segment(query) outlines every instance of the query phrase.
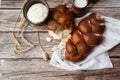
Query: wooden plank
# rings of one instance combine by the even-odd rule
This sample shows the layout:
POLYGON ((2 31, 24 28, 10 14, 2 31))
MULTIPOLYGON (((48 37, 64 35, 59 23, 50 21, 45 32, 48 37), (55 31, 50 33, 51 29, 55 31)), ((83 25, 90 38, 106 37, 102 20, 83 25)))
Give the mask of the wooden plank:
MULTIPOLYGON (((10 36, 11 36, 11 33, 1 33, 0 36, 1 40, 0 38, 0 58, 16 58, 16 57, 11 55, 11 54, 13 51, 14 42, 12 40, 10 36)), ((41 56, 41 52, 38 45, 38 39, 36 33, 27 33, 24 35, 28 37, 27 38, 30 42, 34 44, 35 46, 33 49, 26 53, 28 56, 29 54, 29 58, 31 58, 35 57, 40 58, 41 56)), ((54 45, 55 46, 58 45, 59 41, 55 40, 51 41, 53 42, 48 42, 46 41, 46 37, 49 37, 48 33, 40 33, 41 44, 42 46, 45 50, 45 51, 51 55, 52 55, 51 47, 52 49, 54 45)), ((25 44, 22 40, 19 42, 23 42, 22 43, 23 48, 27 48, 29 46, 25 45, 25 44)), ((20 36, 18 36, 18 39, 20 39, 20 36)))
MULTIPOLYGON (((21 8, 21 6, 24 0, 1 0, 1 8, 21 8)), ((109 6, 110 8, 110 6, 115 7, 120 7, 120 0, 98 0, 98 1, 95 5, 94 3, 94 7, 99 6, 97 7, 101 7, 105 6, 105 7, 109 6)), ((52 7, 53 7, 57 5, 62 3, 64 1, 62 0, 46 0, 51 8, 52 7)), ((93 4, 92 4, 88 7, 93 7, 93 4)), ((71 0, 70 4, 72 2, 71 0)))
POLYGON ((0 75, 1 80, 40 80, 38 79, 43 80, 69 80, 67 79, 72 80, 119 80, 120 78, 120 59, 112 59, 112 61, 114 64, 114 68, 112 69, 94 70, 90 71, 83 70, 85 71, 68 71, 64 70, 54 67, 51 65, 49 65, 49 62, 44 62, 43 60, 39 59, 1 59, 0 62, 0 75))
MULTIPOLYGON (((1 8, 21 8, 23 3, 25 0, 1 0, 1 8)), ((62 0, 46 0, 51 8, 52 7, 53 7, 57 5, 62 3, 64 1, 62 0)))
MULTIPOLYGON (((0 10, 0 32, 8 32, 13 31, 14 25, 16 20, 19 13, 19 10, 0 10)), ((120 19, 119 13, 120 15, 120 8, 106 8, 108 9, 102 8, 92 8, 91 7, 90 12, 96 12, 106 16, 111 17, 118 19, 120 19)), ((29 32, 33 31, 37 31, 32 27, 28 27, 27 31, 29 32)), ((39 28, 42 30, 45 30, 45 27, 43 26, 39 28)), ((16 30, 19 30, 17 27, 16 30)))
MULTIPOLYGON (((0 42, 0 58, 16 58, 16 57, 11 55, 13 49, 14 43, 11 38, 10 35, 12 33, 0 33, 0 39, 1 37, 0 42)), ((41 58, 41 53, 38 45, 38 41, 37 38, 36 33, 26 33, 25 35, 29 41, 35 45, 35 47, 33 49, 26 53, 26 55, 29 55, 28 59, 29 58, 41 58)), ((53 52, 50 50, 54 47, 52 46, 57 46, 58 45, 60 41, 54 40, 52 42, 48 42, 46 41, 46 37, 49 37, 48 33, 40 33, 41 40, 41 44, 47 53, 51 56, 53 52)), ((115 58, 118 57, 116 58, 120 57, 119 48, 120 50, 120 45, 118 45, 118 46, 109 51, 110 55, 110 57, 113 57, 115 58)), ((22 42, 23 46, 22 44, 23 48, 25 48, 28 46, 26 45, 22 42)), ((19 35, 18 38, 20 39, 19 35)), ((22 54, 24 54, 23 52, 22 54)))
MULTIPOLYGON (((15 23, 16 20, 19 13, 19 10, 0 10, 1 13, 0 14, 1 17, 0 22, 0 27, 1 25, 0 29, 3 29, 1 30, 0 31, 8 31, 8 32, 12 30, 13 30, 15 23), (8 16, 8 14, 9 14, 9 15, 8 16)), ((34 28, 33 27, 29 27, 32 28, 34 31, 34 28)), ((19 30, 19 29, 18 28, 18 30, 19 30)))
POLYGON ((95 12, 100 14, 106 16, 113 18, 118 19, 120 20, 120 15, 119 17, 120 12, 120 8, 88 8, 90 12, 95 12))
POLYGON ((116 6, 120 6, 120 0, 97 0, 99 1, 95 4, 93 5, 96 6, 114 6, 112 7, 116 6))

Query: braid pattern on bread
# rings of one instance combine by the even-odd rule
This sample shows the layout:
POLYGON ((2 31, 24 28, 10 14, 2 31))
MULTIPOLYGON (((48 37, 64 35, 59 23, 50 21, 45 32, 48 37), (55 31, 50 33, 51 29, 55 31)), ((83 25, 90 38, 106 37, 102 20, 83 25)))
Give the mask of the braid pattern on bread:
POLYGON ((103 34, 105 30, 105 20, 100 17, 100 16, 95 13, 90 14, 88 17, 87 17, 83 19, 79 22, 78 26, 74 28, 71 34, 71 38, 67 41, 66 45, 65 58, 66 60, 74 62, 78 62, 84 60, 94 48, 95 47, 99 45, 103 40, 103 34))

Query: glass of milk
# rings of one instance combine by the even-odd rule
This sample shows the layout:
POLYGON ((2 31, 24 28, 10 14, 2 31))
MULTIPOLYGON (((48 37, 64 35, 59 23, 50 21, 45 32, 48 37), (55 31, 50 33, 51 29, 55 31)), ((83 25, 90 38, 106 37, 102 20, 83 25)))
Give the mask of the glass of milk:
POLYGON ((73 0, 72 7, 71 8, 73 12, 76 17, 80 17, 84 15, 86 10, 86 8, 88 4, 88 0, 73 0))

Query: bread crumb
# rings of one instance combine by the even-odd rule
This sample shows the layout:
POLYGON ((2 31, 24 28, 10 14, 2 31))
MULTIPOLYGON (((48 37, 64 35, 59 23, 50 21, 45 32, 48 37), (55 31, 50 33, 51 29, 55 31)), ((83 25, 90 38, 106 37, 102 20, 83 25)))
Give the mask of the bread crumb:
POLYGON ((60 49, 59 48, 55 46, 50 50, 53 51, 60 49))
POLYGON ((50 42, 54 39, 50 37, 46 37, 46 41, 49 42, 50 42))

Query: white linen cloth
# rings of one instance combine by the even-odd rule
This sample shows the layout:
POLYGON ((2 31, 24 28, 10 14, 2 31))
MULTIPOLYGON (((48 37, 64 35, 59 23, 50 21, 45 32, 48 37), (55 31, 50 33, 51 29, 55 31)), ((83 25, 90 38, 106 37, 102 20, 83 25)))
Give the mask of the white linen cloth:
MULTIPOLYGON (((104 34, 103 35, 104 37, 104 41, 98 46, 94 48, 94 49, 86 59, 80 62, 75 63, 73 62, 64 60, 65 49, 61 50, 58 50, 54 51, 54 52, 51 58, 50 63, 52 65, 59 68, 69 70, 93 70, 107 68, 113 68, 113 66, 110 59, 107 51, 114 47, 120 43, 120 21, 115 19, 104 16, 102 16, 106 21, 105 26, 106 24, 106 30, 104 34)), ((82 19, 80 18, 76 19, 76 23, 77 25, 78 23, 77 21, 82 19)), ((65 46, 65 43, 62 42, 59 44, 65 46)), ((88 13, 86 16, 89 15, 88 13)))

